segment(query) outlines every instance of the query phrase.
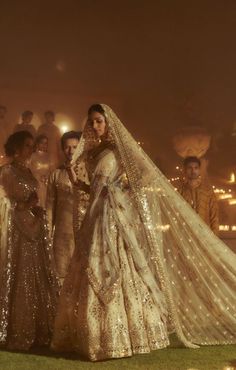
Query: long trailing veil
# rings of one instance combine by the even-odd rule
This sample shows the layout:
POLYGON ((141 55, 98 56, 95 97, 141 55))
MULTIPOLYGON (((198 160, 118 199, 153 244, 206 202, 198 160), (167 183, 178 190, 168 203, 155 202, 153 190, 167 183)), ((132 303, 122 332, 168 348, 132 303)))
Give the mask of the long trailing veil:
MULTIPOLYGON (((158 284, 164 293, 167 305, 170 329, 175 331, 181 341, 188 347, 195 348, 199 345, 231 344, 236 343, 236 256, 206 225, 189 205, 176 191, 166 178, 137 143, 124 126, 111 108, 101 103, 104 110, 110 133, 125 173, 128 179, 130 196, 137 211, 137 219, 141 220, 145 241, 143 248, 149 265, 158 284)), ((86 151, 89 144, 89 129, 86 125, 79 145, 73 159, 74 163, 86 151)))

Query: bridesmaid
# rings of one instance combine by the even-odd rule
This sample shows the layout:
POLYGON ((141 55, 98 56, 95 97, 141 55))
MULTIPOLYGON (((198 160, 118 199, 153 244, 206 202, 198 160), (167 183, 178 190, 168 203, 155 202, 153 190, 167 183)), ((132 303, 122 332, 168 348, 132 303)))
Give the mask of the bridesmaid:
MULTIPOLYGON (((0 296, 0 345, 13 350, 28 350, 33 346, 48 345, 50 341, 55 312, 57 296, 57 284, 52 263, 51 248, 48 242, 44 211, 38 206, 37 187, 37 182, 27 165, 33 151, 33 137, 29 132, 21 131, 13 134, 9 137, 5 145, 6 155, 12 158, 12 162, 2 167, 0 174, 0 203, 8 205, 8 209, 0 207, 5 213, 5 221, 2 225, 0 232, 1 267, 0 296)), ((0 214, 0 219, 4 218, 0 214)))

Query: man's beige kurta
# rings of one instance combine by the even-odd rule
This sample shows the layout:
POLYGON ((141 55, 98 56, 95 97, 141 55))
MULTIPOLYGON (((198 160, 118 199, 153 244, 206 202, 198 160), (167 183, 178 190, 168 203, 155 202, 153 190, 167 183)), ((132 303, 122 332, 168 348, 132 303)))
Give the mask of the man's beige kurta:
MULTIPOLYGON (((46 206, 48 220, 50 233, 52 238, 54 254, 57 273, 61 281, 65 278, 72 255, 74 251, 75 243, 75 234, 80 226, 86 211, 88 200, 88 195, 82 191, 74 188, 71 183, 65 166, 63 165, 51 173, 48 184, 46 206)), ((84 164, 82 162, 78 167, 77 172, 80 179, 87 182, 87 175, 84 164)))

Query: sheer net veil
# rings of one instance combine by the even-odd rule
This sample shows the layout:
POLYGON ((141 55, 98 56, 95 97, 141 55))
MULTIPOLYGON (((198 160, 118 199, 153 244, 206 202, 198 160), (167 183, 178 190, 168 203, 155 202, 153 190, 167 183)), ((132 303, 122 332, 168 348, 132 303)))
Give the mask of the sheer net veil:
MULTIPOLYGON (((130 196, 137 212, 137 220, 140 220, 142 231, 145 236, 145 254, 154 276, 165 296, 170 326, 176 333, 181 341, 188 347, 195 348, 199 345, 220 344, 232 344, 236 342, 236 256, 206 225, 189 205, 183 199, 133 138, 109 106, 101 104, 105 112, 110 138, 114 145, 116 154, 128 179, 130 196)), ((72 161, 76 162, 88 149, 94 139, 91 127, 86 123, 83 133, 82 138, 72 161)))

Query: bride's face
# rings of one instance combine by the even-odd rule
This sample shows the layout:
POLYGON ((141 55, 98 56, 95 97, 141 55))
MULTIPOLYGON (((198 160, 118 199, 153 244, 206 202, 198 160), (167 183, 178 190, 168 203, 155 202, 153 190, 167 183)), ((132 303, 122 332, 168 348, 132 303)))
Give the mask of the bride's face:
POLYGON ((92 112, 89 117, 89 122, 93 128, 94 132, 95 130, 96 135, 98 138, 104 135, 106 131, 106 124, 105 117, 101 114, 98 112, 92 112))

